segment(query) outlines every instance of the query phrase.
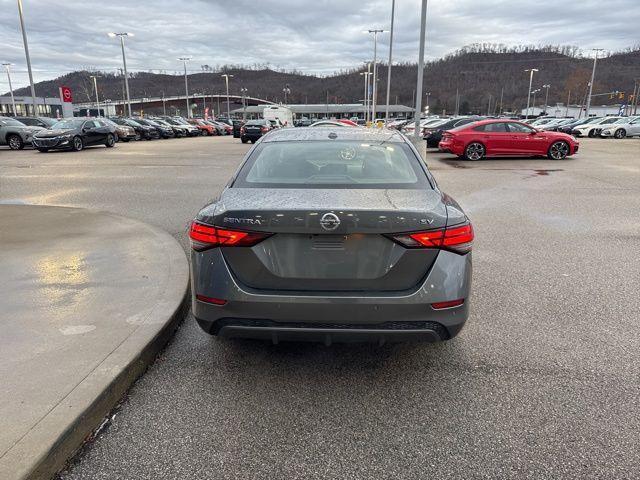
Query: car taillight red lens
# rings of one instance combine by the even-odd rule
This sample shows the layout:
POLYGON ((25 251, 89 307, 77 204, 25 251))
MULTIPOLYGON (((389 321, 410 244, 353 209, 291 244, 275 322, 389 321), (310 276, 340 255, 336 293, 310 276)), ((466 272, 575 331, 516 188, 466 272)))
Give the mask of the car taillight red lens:
POLYGON ((232 230, 220 228, 193 221, 190 227, 189 234, 192 246, 195 250, 200 251, 219 246, 232 247, 248 247, 253 246, 272 235, 271 233, 253 232, 232 230))
POLYGON ((266 127, 261 127, 261 132, 264 133, 268 131, 268 128, 266 127))
POLYGON ((245 133, 245 128, 243 127, 240 128, 240 133, 243 134, 245 133))
POLYGON ((463 254, 471 251, 474 234, 472 225, 468 222, 467 224, 450 227, 443 229, 431 230, 427 231, 393 235, 392 239, 398 243, 408 248, 440 248, 449 250, 463 254))
POLYGON ((215 298, 211 297, 203 296, 205 295, 196 294, 196 299, 202 302, 220 306, 226 305, 227 301, 224 299, 215 298))
POLYGON ((452 308, 460 306, 464 304, 464 299, 458 299, 456 300, 448 301, 432 303, 431 306, 433 309, 438 310, 452 308))

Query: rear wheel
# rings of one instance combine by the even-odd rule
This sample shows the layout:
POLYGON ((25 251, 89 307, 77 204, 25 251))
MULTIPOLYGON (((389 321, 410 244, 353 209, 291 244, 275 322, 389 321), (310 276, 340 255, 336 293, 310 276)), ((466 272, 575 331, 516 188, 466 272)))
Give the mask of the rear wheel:
POLYGON ((105 145, 107 148, 111 148, 114 146, 115 142, 115 140, 114 135, 110 134, 108 134, 106 138, 105 145))
POLYGON ((478 142, 472 142, 465 148, 465 152, 464 157, 469 160, 476 161, 482 159, 485 155, 486 151, 484 145, 478 142))
POLYGON ((24 143, 22 139, 19 135, 16 134, 12 134, 7 137, 7 142, 11 150, 20 150, 24 148, 24 143))
POLYGON ((242 143, 246 144, 247 142, 248 144, 248 139, 244 138, 241 138, 242 143))
POLYGON ((593 129, 588 132, 588 137, 590 138, 594 138, 595 136, 595 132, 593 129))
POLYGON ((77 136, 75 136, 72 141, 72 149, 75 151, 81 151, 84 147, 83 141, 81 137, 77 136))
POLYGON ((626 137, 626 130, 622 128, 620 128, 614 132, 614 137, 617 139, 621 139, 626 137))
POLYGON ((549 147, 548 154, 548 158, 555 160, 560 160, 564 159, 568 156, 570 149, 569 144, 564 141, 556 141, 549 147))

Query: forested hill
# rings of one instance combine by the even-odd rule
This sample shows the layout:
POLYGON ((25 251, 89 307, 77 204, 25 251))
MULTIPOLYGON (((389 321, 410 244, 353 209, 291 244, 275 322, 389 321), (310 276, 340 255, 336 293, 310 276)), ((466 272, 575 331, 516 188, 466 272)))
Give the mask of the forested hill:
MULTIPOLYGON (((486 112, 490 95, 494 104, 503 90, 503 102, 505 111, 522 108, 526 102, 528 75, 524 70, 530 68, 539 69, 534 78, 533 89, 540 88, 545 84, 551 85, 548 103, 565 102, 571 89, 571 104, 583 101, 590 75, 593 61, 580 55, 576 47, 506 47, 494 45, 471 45, 427 65, 425 73, 425 92, 430 92, 429 103, 433 111, 454 110, 456 87, 461 91, 461 112, 486 112)), ((225 93, 224 79, 220 77, 221 72, 235 75, 230 83, 230 92, 238 95, 241 87, 248 88, 248 95, 275 101, 283 101, 283 86, 288 85, 291 92, 288 97, 288 103, 356 103, 361 101, 364 89, 362 68, 322 77, 294 72, 277 71, 264 66, 245 68, 230 66, 212 68, 203 64, 201 72, 189 74, 189 92, 210 94, 225 93)), ((599 60, 594 88, 594 93, 618 90, 628 95, 632 93, 635 79, 640 79, 640 47, 609 55, 599 60)), ((184 94, 183 76, 148 72, 133 72, 129 81, 132 98, 184 94)), ((37 95, 56 96, 60 84, 73 88, 75 102, 91 101, 93 97, 93 85, 89 76, 96 72, 78 71, 53 80, 37 83, 36 88, 37 95)), ((393 65, 392 76, 391 103, 411 104, 415 90, 416 66, 411 64, 393 65)), ((99 93, 101 98, 120 99, 123 95, 122 77, 119 73, 99 72, 99 93)), ((379 103, 383 103, 386 90, 386 66, 382 64, 379 68, 379 103)), ((621 102, 603 95, 596 104, 621 102)), ((29 95, 28 88, 15 91, 19 95, 29 95)))

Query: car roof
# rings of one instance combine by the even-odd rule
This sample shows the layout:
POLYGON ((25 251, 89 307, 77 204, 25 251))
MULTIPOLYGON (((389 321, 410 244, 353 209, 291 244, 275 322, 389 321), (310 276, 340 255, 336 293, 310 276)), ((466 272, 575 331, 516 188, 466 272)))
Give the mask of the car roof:
POLYGON ((306 141, 339 140, 362 141, 405 143, 403 135, 396 130, 386 129, 375 129, 350 127, 326 126, 317 126, 315 127, 299 127, 285 128, 272 131, 263 137, 263 142, 296 141, 306 141))

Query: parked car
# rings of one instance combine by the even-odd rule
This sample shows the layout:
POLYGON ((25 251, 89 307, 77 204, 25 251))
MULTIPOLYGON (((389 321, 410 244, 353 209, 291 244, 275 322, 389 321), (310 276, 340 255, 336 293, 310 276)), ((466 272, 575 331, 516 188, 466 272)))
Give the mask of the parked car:
MULTIPOLYGON (((419 125, 420 131, 420 135, 423 136, 425 128, 429 127, 430 128, 446 122, 450 119, 446 118, 431 117, 433 118, 421 119, 419 125)), ((409 121, 403 126, 401 130, 407 135, 413 135, 415 130, 415 121, 409 121)))
POLYGON ((437 148, 441 140, 444 131, 450 129, 479 121, 483 117, 459 117, 448 120, 443 123, 437 123, 432 126, 428 126, 424 127, 422 134, 428 148, 437 148))
POLYGON ((209 124, 202 119, 196 119, 192 118, 187 121, 199 129, 200 129, 202 135, 210 136, 217 135, 218 133, 217 129, 213 126, 209 124))
POLYGON ((251 120, 247 121, 243 127, 241 127, 241 139, 242 143, 246 143, 250 141, 251 143, 255 143, 258 139, 267 133, 272 130, 271 123, 267 120, 261 119, 256 120, 251 120))
POLYGON ((579 137, 588 137, 592 138, 598 136, 604 127, 614 123, 622 117, 616 116, 606 116, 608 117, 603 117, 594 122, 590 122, 574 127, 571 132, 574 136, 579 137))
POLYGON ((134 129, 135 133, 135 140, 139 140, 144 139, 148 140, 160 138, 155 128, 136 122, 134 119, 122 117, 110 117, 110 120, 119 125, 124 125, 129 126, 134 129))
POLYGON ((190 123, 184 118, 180 116, 173 116, 175 117, 170 117, 172 120, 185 127, 187 131, 187 135, 192 137, 201 135, 201 130, 196 126, 190 123))
POLYGON ((215 124, 220 130, 222 135, 231 135, 233 132, 233 127, 228 124, 229 123, 219 121, 217 120, 211 120, 211 122, 215 124))
POLYGON ((603 117, 591 117, 589 118, 580 118, 559 127, 558 127, 557 131, 570 134, 575 127, 586 124, 586 123, 590 123, 594 122, 598 120, 603 117))
POLYGON ((32 143, 32 139, 34 134, 42 130, 42 127, 32 126, 28 126, 21 122, 12 118, 4 117, 0 117, 0 145, 8 145, 11 150, 20 150, 24 148, 24 146, 32 143))
POLYGON ((275 130, 260 141, 260 148, 251 149, 217 201, 201 209, 189 227, 193 315, 206 333, 227 337, 250 337, 271 341, 306 340, 326 342, 357 341, 376 342, 418 340, 432 342, 450 339, 458 334, 468 319, 472 269, 471 249, 474 236, 471 222, 454 199, 440 191, 424 161, 408 140, 399 132, 329 127, 275 130))
POLYGON ((155 122, 161 125, 168 126, 172 129, 176 138, 179 138, 189 136, 189 130, 187 126, 181 124, 174 120, 170 118, 152 118, 155 122))
POLYGON ((167 139, 175 136, 173 129, 169 126, 160 124, 153 120, 148 118, 135 118, 136 122, 142 124, 140 125, 147 126, 153 128, 156 132, 159 138, 167 139))
POLYGON ((551 159, 560 160, 576 153, 580 144, 570 135, 557 132, 548 132, 540 131, 523 122, 510 120, 490 119, 461 126, 445 131, 439 146, 440 151, 447 152, 469 160, 479 160, 485 157, 502 156, 546 156, 551 159))
POLYGON ((42 117, 22 116, 19 117, 12 117, 15 119, 28 126, 35 126, 45 128, 49 128, 60 120, 48 117, 42 117))
POLYGON ((120 125, 107 118, 102 118, 101 120, 114 127, 116 134, 116 141, 120 141, 127 142, 136 138, 136 133, 132 126, 124 125, 120 125))
POLYGON ((628 117, 622 118, 607 127, 604 127, 600 133, 600 136, 604 138, 609 137, 620 139, 627 137, 640 136, 640 115, 635 117, 628 117))
POLYGON ((88 146, 97 145, 102 144, 109 148, 113 147, 116 142, 116 129, 101 119, 81 118, 69 118, 61 121, 53 125, 51 129, 43 129, 34 135, 32 140, 33 146, 42 152, 46 152, 52 149, 65 149, 79 151, 88 146))
POLYGON ((542 126, 542 130, 549 131, 558 131, 558 128, 564 125, 566 125, 575 121, 576 120, 572 118, 566 119, 568 118, 564 118, 560 119, 557 119, 542 126))

